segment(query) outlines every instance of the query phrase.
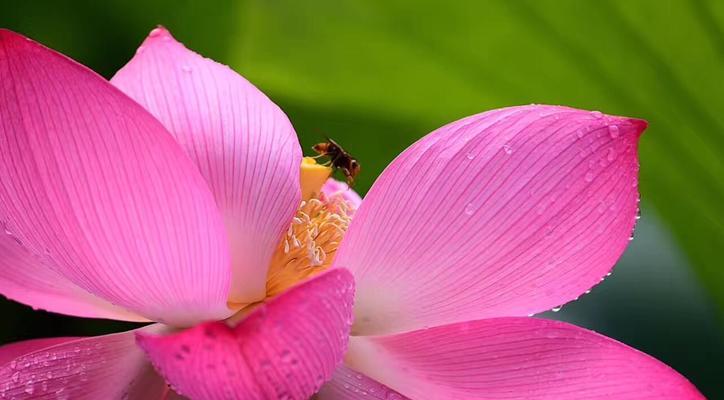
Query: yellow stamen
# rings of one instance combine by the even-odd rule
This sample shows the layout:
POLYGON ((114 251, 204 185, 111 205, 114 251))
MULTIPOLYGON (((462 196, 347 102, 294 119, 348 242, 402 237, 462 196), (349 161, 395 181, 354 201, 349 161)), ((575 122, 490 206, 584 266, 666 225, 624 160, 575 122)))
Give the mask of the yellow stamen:
POLYGON ((332 168, 317 164, 313 158, 305 157, 302 161, 300 174, 303 199, 291 224, 278 246, 271 261, 267 278, 266 298, 255 303, 229 303, 229 308, 238 312, 226 320, 227 324, 234 326, 256 308, 269 298, 277 295, 301 281, 325 270, 331 266, 334 256, 351 220, 350 216, 355 210, 339 193, 328 197, 321 192, 321 188, 331 174, 332 168))
POLYGON ((302 202, 292 223, 279 245, 273 257, 270 267, 267 282, 267 297, 275 296, 302 280, 327 269, 332 263, 334 255, 351 220, 348 214, 349 206, 340 196, 330 199, 323 194, 302 202))
POLYGON ((302 200, 308 200, 319 195, 322 186, 330 176, 332 172, 331 168, 317 163, 315 159, 310 157, 304 157, 302 161, 300 175, 300 181, 302 196, 302 200))

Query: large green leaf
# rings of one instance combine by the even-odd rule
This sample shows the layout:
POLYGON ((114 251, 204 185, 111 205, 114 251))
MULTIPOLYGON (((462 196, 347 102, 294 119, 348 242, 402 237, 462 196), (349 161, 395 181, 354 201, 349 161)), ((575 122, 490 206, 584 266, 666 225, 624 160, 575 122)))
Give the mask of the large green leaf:
POLYGON ((329 1, 260 0, 245 2, 231 54, 235 67, 285 105, 307 144, 326 133, 355 151, 366 169, 360 185, 363 190, 398 151, 429 130, 461 116, 503 106, 526 103, 551 103, 647 118, 652 126, 641 141, 641 189, 644 197, 668 223, 724 312, 724 269, 719 252, 724 248, 724 19, 724 1, 509 1, 329 1))

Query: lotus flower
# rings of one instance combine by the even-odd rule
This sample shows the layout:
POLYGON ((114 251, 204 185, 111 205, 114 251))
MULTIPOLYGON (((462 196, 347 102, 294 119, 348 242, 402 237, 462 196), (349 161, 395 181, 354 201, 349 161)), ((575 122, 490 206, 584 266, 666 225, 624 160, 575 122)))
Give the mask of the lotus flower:
POLYGON ((153 399, 186 397, 192 399, 408 399, 697 399, 702 397, 687 380, 659 361, 613 340, 570 324, 528 317, 574 299, 603 279, 626 248, 637 215, 637 140, 646 125, 644 121, 555 106, 510 107, 475 115, 442 127, 411 146, 382 173, 363 201, 340 183, 327 180, 329 169, 304 158, 290 120, 265 95, 229 68, 192 53, 160 27, 142 44, 135 56, 110 82, 71 60, 13 32, 0 31, 0 217, 2 223, 0 293, 32 307, 75 316, 155 323, 133 331, 98 337, 30 340, 0 347, 0 399, 153 399))

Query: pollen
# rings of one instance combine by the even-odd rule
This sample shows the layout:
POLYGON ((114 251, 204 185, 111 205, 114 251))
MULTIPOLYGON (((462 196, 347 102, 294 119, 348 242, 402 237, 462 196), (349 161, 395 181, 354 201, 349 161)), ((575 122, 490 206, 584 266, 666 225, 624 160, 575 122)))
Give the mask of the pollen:
POLYGON ((280 242, 273 257, 270 267, 267 282, 267 297, 273 297, 299 282, 323 271, 331 266, 336 251, 351 221, 352 206, 340 196, 327 197, 322 193, 301 203, 289 228, 280 242))

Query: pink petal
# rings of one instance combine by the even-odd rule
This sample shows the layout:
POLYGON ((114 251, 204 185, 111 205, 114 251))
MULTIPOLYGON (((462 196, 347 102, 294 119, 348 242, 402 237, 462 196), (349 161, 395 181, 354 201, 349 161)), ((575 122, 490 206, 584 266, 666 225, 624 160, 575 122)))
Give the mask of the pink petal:
POLYGON ((353 210, 356 210, 360 206, 362 199, 357 192, 349 187, 346 183, 338 181, 332 178, 331 178, 326 181, 321 190, 326 196, 331 197, 340 196, 351 205, 353 210))
POLYGON ((36 350, 49 347, 69 341, 76 340, 80 338, 70 337, 56 337, 54 338, 47 338, 27 340, 8 344, 0 346, 0 366, 1 366, 27 353, 30 353, 36 350))
POLYGON ((331 380, 324 385, 315 398, 317 400, 363 400, 367 399, 392 400, 406 400, 407 398, 392 390, 380 383, 343 365, 336 370, 331 380))
MULTIPOLYGON (((158 121, 98 75, 71 60, 13 32, 2 30, 0 34, 0 220, 8 234, 38 261, 33 264, 22 263, 8 268, 38 267, 39 280, 48 281, 47 269, 106 301, 150 319, 181 325, 229 316, 226 304, 230 279, 228 250, 223 225, 214 201, 197 169, 158 121)), ((37 291, 44 283, 29 285, 37 291)), ((61 304, 60 311, 69 312, 69 308, 61 304)))
POLYGON ((571 300, 600 281, 609 272, 626 247, 634 225, 638 206, 636 141, 646 125, 644 121, 554 106, 525 106, 497 110, 469 117, 441 128, 411 146, 383 172, 364 199, 337 254, 335 264, 351 269, 356 278, 357 290, 355 334, 396 332, 460 321, 499 316, 522 316, 546 310, 571 300))
MULTIPOLYGON (((135 330, 117 334, 86 338, 57 338, 26 341, 0 347, 0 399, 84 399, 91 400, 128 398, 134 400, 150 399, 159 400, 165 389, 165 383, 155 372, 134 340, 135 330)), ((158 325, 141 329, 157 329, 158 325)))
POLYGON ((224 398, 247 399, 272 398, 306 399, 318 390, 323 383, 330 378, 346 350, 350 326, 354 283, 351 274, 342 268, 322 274, 291 289, 268 303, 263 304, 233 328, 222 322, 206 323, 176 334, 165 336, 139 335, 138 342, 146 352, 158 370, 178 393, 193 399, 220 399, 224 398))
POLYGON ((645 354, 604 336, 566 323, 532 318, 500 318, 455 324, 389 336, 367 337, 353 337, 348 355, 349 365, 411 398, 428 400, 447 399, 619 399, 704 399, 690 382, 666 365, 645 354))
POLYGON ((35 308, 71 315, 94 318, 103 318, 133 321, 145 321, 144 318, 117 307, 106 301, 87 292, 43 264, 21 245, 10 235, 2 234, 0 238, 0 268, 3 272, 0 276, 0 287, 3 295, 10 299, 29 305, 35 308))
POLYGON ((167 30, 160 27, 153 30, 131 61, 116 74, 111 82, 140 103, 163 123, 199 168, 223 213, 232 250, 233 268, 231 300, 235 302, 253 302, 264 298, 266 278, 269 263, 283 232, 288 228, 300 200, 299 173, 302 154, 295 131, 285 114, 260 91, 230 68, 194 53, 175 40, 167 30))

